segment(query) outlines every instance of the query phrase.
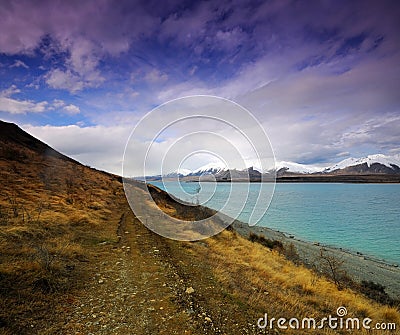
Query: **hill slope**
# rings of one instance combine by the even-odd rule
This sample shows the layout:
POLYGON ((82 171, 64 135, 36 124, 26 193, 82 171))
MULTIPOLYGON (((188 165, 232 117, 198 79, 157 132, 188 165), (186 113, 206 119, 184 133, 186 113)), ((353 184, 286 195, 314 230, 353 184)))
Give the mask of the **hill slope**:
POLYGON ((3 145, 2 146, 2 158, 14 159, 19 158, 18 152, 22 147, 22 151, 29 150, 35 153, 44 157, 54 157, 59 159, 73 162, 79 165, 79 163, 72 159, 64 155, 63 155, 46 144, 38 140, 31 135, 21 130, 17 125, 10 123, 5 122, 0 120, 0 141, 3 145))
MULTIPOLYGON (((400 322, 399 312, 394 308, 381 305, 349 289, 340 290, 322 275, 295 264, 285 258, 282 252, 271 250, 258 241, 252 242, 241 237, 231 230, 227 230, 215 237, 192 243, 167 240, 150 231, 138 221, 127 205, 119 177, 91 169, 52 151, 44 144, 31 137, 18 128, 1 123, 0 135, 7 126, 7 136, 0 137, 0 178, 2 191, 0 197, 0 334, 257 334, 266 332, 257 328, 257 320, 267 312, 270 317, 314 317, 318 319, 334 313, 340 305, 346 306, 351 316, 370 317, 375 321, 400 322)), ((164 192, 154 189, 152 193, 160 207, 177 216, 185 215, 189 218, 199 214, 192 206, 182 214, 181 208, 164 192)), ((308 330, 289 330, 285 333, 308 334, 308 330)), ((318 334, 332 334, 333 330, 323 329, 318 334)))

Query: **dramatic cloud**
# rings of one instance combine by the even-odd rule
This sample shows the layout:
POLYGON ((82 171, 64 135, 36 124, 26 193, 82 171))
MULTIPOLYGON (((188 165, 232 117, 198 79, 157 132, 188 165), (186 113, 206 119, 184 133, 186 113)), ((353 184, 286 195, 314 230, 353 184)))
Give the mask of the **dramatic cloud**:
MULTIPOLYGON (((55 133, 55 124, 89 124, 107 128, 132 127, 144 114, 165 101, 188 95, 204 94, 217 95, 234 100, 253 112, 266 129, 279 160, 291 160, 306 163, 334 161, 346 156, 398 152, 400 145, 400 96, 397 91, 400 86, 400 7, 397 1, 337 1, 307 2, 273 0, 261 2, 223 1, 214 2, 148 1, 37 1, 10 1, 0 2, 0 73, 2 77, 1 112, 21 115, 19 121, 43 126, 51 121, 46 131, 55 133)), ((66 132, 73 131, 83 136, 101 136, 100 130, 87 128, 62 128, 66 132)), ((100 152, 93 161, 100 165, 100 152)), ((85 140, 78 143, 86 148, 85 140)))

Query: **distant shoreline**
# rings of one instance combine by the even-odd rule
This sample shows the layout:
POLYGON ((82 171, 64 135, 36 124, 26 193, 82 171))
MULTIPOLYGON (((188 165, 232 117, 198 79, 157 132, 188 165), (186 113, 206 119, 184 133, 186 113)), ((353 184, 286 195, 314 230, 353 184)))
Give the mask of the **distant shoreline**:
MULTIPOLYGON (((248 178, 222 179, 216 178, 206 175, 201 178, 201 182, 210 182, 227 183, 231 182, 272 183, 274 182, 279 183, 341 183, 364 184, 400 184, 400 174, 376 174, 344 175, 337 174, 339 175, 303 174, 295 174, 291 175, 279 176, 273 179, 269 176, 261 178, 254 178, 250 177, 250 181, 248 178)), ((157 181, 177 181, 177 178, 173 178, 167 177, 163 178, 159 177, 155 178, 151 177, 146 179, 146 182, 157 181)), ((198 182, 200 177, 189 176, 191 177, 183 177, 179 178, 179 181, 186 182, 198 182)))
POLYGON ((380 184, 385 183, 391 183, 395 184, 400 183, 400 175, 382 175, 331 175, 327 176, 317 175, 304 175, 288 176, 284 176, 276 178, 276 182, 282 182, 280 183, 290 182, 295 183, 293 182, 324 183, 376 183, 380 184))

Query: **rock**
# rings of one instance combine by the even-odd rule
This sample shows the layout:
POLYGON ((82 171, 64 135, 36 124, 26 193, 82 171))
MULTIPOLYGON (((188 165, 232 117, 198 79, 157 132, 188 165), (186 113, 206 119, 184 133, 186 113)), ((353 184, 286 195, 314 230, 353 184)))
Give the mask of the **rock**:
POLYGON ((98 282, 99 284, 103 284, 104 282, 104 280, 103 279, 99 279, 98 282))
POLYGON ((185 291, 185 293, 190 294, 194 293, 196 291, 192 288, 194 287, 188 287, 185 291))

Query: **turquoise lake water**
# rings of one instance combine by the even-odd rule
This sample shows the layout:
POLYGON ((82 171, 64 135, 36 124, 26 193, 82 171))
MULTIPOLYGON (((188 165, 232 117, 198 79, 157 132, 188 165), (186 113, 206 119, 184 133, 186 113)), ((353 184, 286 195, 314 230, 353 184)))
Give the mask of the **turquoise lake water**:
MULTIPOLYGON (((332 246, 360 252, 373 257, 395 263, 400 265, 400 184, 347 184, 325 183, 287 183, 276 184, 275 191, 268 209, 258 222, 257 226, 264 226, 287 233, 305 241, 318 242, 332 246)), ((229 195, 231 184, 227 183, 202 183, 201 193, 197 183, 182 183, 182 189, 188 193, 184 194, 177 184, 169 183, 153 182, 153 184, 186 201, 194 203, 206 201, 204 205, 220 211, 229 195), (209 194, 213 195, 208 199, 209 194)), ((238 219, 244 222, 248 222, 260 188, 260 183, 242 184, 236 183, 233 196, 234 200, 230 204, 231 208, 223 208, 223 212, 229 215, 240 207, 241 202, 245 201, 244 208, 240 212, 238 219), (249 189, 247 200, 245 195, 249 189)), ((255 209, 264 212, 269 202, 268 198, 255 209)), ((271 183, 268 187, 272 188, 271 183)))

